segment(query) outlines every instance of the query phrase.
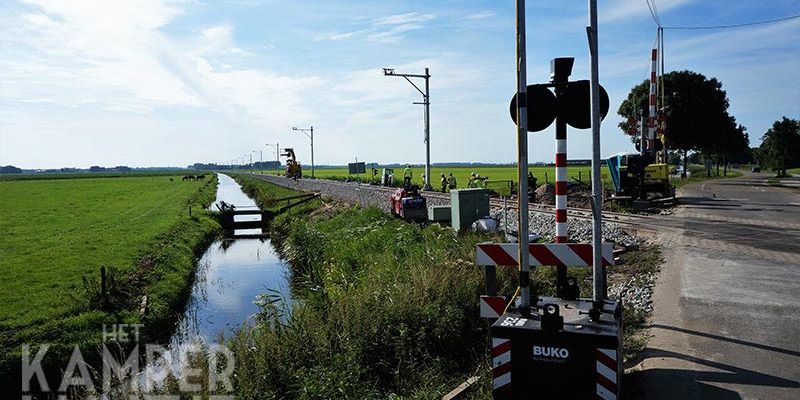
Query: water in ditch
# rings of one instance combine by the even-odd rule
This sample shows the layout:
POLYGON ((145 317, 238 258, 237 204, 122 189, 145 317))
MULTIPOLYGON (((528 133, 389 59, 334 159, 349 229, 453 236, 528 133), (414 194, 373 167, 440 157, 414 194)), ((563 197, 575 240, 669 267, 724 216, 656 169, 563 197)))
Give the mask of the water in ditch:
MULTIPOLYGON (((254 317, 259 310, 257 303, 260 295, 267 294, 290 300, 289 274, 287 264, 277 256, 268 238, 257 239, 249 238, 228 238, 213 242, 198 262, 198 268, 190 299, 185 313, 171 341, 171 347, 198 341, 208 343, 215 342, 220 333, 228 336, 243 324, 252 324, 254 317)), ((257 207, 254 201, 247 196, 233 179, 226 175, 218 174, 219 182, 215 204, 221 201, 241 207, 257 207)), ((260 233, 260 230, 236 230, 235 235, 260 233)), ((236 216, 236 220, 259 219, 259 215, 236 216)), ((211 209, 217 209, 212 203, 211 209)))

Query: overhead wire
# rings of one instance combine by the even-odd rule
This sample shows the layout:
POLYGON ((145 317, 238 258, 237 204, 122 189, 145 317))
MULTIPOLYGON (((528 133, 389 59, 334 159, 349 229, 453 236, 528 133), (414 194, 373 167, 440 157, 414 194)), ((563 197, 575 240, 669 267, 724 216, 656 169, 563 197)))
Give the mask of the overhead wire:
POLYGON ((707 26, 663 26, 662 29, 675 30, 703 30, 722 29, 743 27, 766 24, 785 21, 800 18, 800 14, 779 18, 745 23, 723 25, 707 26))
POLYGON ((654 8, 651 4, 650 0, 645 0, 651 15, 655 23, 659 26, 661 26, 661 24, 658 17, 654 10, 654 8))

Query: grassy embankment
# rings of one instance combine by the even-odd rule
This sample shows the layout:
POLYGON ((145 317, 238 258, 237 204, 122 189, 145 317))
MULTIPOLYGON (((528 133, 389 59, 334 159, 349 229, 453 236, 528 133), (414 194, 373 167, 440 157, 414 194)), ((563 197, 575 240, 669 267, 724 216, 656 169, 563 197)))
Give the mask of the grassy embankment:
POLYGON ((690 175, 685 178, 677 178, 673 177, 672 182, 676 189, 685 185, 711 179, 718 179, 738 177, 742 175, 742 172, 732 169, 728 169, 727 175, 723 175, 722 170, 720 170, 720 175, 716 176, 716 169, 712 170, 712 176, 710 177, 706 176, 706 170, 704 166, 700 165, 689 165, 688 168, 690 175))
MULTIPOLYGON (((438 398, 469 377, 477 374, 482 378, 471 391, 470 398, 489 398, 491 391, 490 362, 487 356, 488 331, 486 322, 479 318, 478 299, 484 285, 482 272, 474 264, 475 244, 500 239, 486 234, 454 234, 451 229, 434 225, 422 227, 393 218, 378 210, 333 204, 324 205, 307 215, 280 215, 272 222, 272 243, 291 263, 295 303, 291 307, 274 298, 264 304, 256 327, 243 329, 229 342, 236 355, 236 386, 239 398, 358 398, 362 399, 409 398, 438 398)), ((652 257, 625 257, 626 264, 611 269, 612 275, 657 268, 660 260, 656 249, 645 249, 652 257)), ((546 267, 537 269, 534 275, 541 294, 553 293, 554 270, 546 267)), ((516 271, 503 268, 499 273, 501 294, 511 294, 516 286, 516 271)), ((584 295, 590 293, 589 269, 574 269, 570 272, 578 276, 584 295)), ((627 353, 640 347, 638 329, 625 338, 627 353)), ((262 181, 251 180, 251 184, 262 194, 282 190, 262 181)), ((626 326, 642 325, 645 317, 629 311, 625 312, 626 326)))
POLYGON ((0 183, 0 204, 4 205, 0 227, 4 237, 0 244, 0 382, 7 378, 19 386, 18 380, 11 375, 19 374, 21 344, 52 344, 45 362, 53 368, 65 368, 67 359, 75 344, 80 346, 84 357, 92 359, 102 338, 102 324, 143 323, 149 340, 165 339, 185 303, 193 279, 196 257, 217 234, 219 226, 204 208, 215 198, 216 175, 208 175, 205 181, 181 182, 178 175, 173 182, 167 176, 5 181, 0 183), (109 268, 108 290, 105 298, 99 291, 99 267, 109 268), (147 295, 147 310, 143 317, 138 313, 142 295, 147 295), (193 217, 188 216, 189 204, 193 207, 193 217))
MULTIPOLYGON (((264 182, 258 179, 235 173, 228 173, 241 187, 242 191, 255 201, 262 210, 269 211, 276 211, 287 204, 286 202, 279 202, 278 199, 297 195, 302 193, 297 191, 275 185, 263 185, 264 182)), ((322 204, 320 199, 315 199, 288 209, 287 213, 294 215, 303 214, 307 213, 317 208, 322 204)), ((292 204, 298 200, 291 200, 292 204)))

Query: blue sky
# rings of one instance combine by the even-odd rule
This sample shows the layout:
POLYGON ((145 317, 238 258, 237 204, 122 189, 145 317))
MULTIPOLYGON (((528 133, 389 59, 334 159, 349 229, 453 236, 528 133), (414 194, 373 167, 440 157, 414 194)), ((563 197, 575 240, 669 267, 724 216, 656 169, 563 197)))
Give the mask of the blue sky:
MULTIPOLYGON (((513 162, 516 152, 515 128, 508 115, 508 103, 514 91, 514 1, 388 1, 188 0, 94 1, 30 0, 0 2, 0 163, 30 168, 101 165, 184 165, 196 162, 225 162, 263 149, 265 159, 275 159, 266 142, 295 148, 302 163, 309 164, 308 140, 290 127, 315 125, 315 162, 342 164, 357 159, 370 162, 423 162, 422 111, 419 95, 405 80, 380 76, 380 67, 395 67, 398 72, 419 73, 429 66, 431 75, 431 152, 433 161, 513 162)), ((749 130, 752 145, 781 115, 800 118, 800 18, 779 23, 719 31, 665 31, 666 71, 690 69, 721 80, 730 99, 732 114, 749 130)), ((649 50, 655 42, 656 28, 644 0, 600 1, 600 78, 611 97, 611 113, 602 127, 603 155, 632 149, 628 138, 618 131, 616 109, 632 87, 649 76, 649 50)), ((586 1, 562 2, 528 1, 528 75, 530 83, 547 81, 551 57, 576 56, 573 79, 587 79, 586 1)), ((800 13, 800 1, 743 1, 657 0, 657 7, 664 26, 729 24, 776 18, 800 13)), ((554 153, 553 128, 530 136, 530 160, 551 162, 554 153)), ((590 130, 569 130, 569 158, 589 158, 590 130)))

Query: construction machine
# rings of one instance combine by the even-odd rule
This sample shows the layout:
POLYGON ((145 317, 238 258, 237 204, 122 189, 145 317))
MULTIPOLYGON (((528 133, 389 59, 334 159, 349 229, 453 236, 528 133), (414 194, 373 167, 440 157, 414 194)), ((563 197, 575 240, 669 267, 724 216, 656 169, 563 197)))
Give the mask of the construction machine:
POLYGON ((390 205, 392 215, 397 216, 408 221, 421 222, 425 222, 428 216, 428 212, 426 199, 419 193, 419 186, 415 185, 409 185, 402 188, 399 188, 392 193, 390 197, 390 205))
POLYGON ((648 200, 654 193, 656 198, 666 198, 674 196, 674 189, 669 179, 669 169, 667 164, 650 162, 652 159, 639 153, 619 153, 607 159, 607 165, 617 196, 629 196, 634 199, 648 200))
POLYGON ((300 164, 297 160, 293 148, 285 148, 281 156, 287 158, 286 160, 285 177, 288 178, 297 179, 302 178, 302 168, 300 164))

